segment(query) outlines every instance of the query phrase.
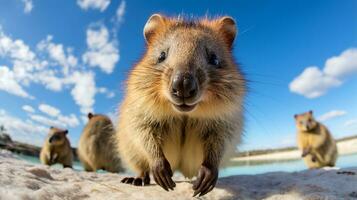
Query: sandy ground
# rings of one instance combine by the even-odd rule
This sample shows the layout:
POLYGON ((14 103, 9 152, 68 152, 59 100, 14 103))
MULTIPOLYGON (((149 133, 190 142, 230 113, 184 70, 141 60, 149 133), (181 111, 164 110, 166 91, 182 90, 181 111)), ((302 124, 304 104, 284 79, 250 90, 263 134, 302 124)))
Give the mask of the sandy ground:
MULTIPOLYGON (((279 152, 274 153, 270 153, 262 155, 258 155, 246 157, 239 157, 233 158, 230 160, 235 161, 259 161, 270 160, 268 161, 275 160, 290 160, 297 159, 301 158, 301 152, 297 150, 293 150, 289 151, 279 152)), ((350 139, 352 140, 338 142, 337 144, 339 155, 345 155, 350 154, 357 153, 357 139, 350 139)))
MULTIPOLYGON (((0 200, 33 199, 38 199, 42 200, 51 199, 103 199, 107 200, 116 199, 154 199, 158 200, 163 199, 199 199, 190 197, 193 193, 191 183, 176 176, 177 185, 174 191, 167 192, 154 184, 143 187, 138 187, 120 183, 121 178, 125 175, 105 173, 91 173, 75 171, 71 169, 56 169, 41 165, 34 165, 18 159, 14 157, 11 153, 4 151, 0 151, 0 200)), ((212 192, 200 199, 241 199, 247 200, 252 199, 286 200, 303 199, 313 200, 328 199, 357 199, 357 167, 348 169, 339 169, 333 168, 317 170, 305 171, 294 173, 277 172, 258 175, 245 175, 233 176, 219 179, 217 186, 212 192)))

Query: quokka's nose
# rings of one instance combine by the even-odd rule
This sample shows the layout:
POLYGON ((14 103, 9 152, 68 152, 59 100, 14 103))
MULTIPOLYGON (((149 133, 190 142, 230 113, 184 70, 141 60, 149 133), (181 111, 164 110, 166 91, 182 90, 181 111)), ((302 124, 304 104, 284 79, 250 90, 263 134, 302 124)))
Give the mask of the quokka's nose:
POLYGON ((196 96, 198 90, 198 86, 196 81, 192 74, 190 73, 177 73, 174 78, 172 83, 172 87, 171 92, 174 97, 181 99, 187 99, 192 98, 196 96))

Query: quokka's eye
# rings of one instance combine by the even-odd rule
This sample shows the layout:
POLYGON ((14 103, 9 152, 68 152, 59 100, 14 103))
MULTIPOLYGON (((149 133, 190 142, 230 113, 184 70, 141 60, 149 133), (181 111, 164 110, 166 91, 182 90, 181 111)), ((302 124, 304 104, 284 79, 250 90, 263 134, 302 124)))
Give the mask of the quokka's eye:
POLYGON ((220 63, 218 58, 216 54, 212 53, 211 53, 208 58, 208 62, 210 65, 219 66, 220 63))
POLYGON ((159 57, 158 58, 158 63, 159 63, 163 62, 166 58, 166 53, 165 52, 161 52, 159 57))

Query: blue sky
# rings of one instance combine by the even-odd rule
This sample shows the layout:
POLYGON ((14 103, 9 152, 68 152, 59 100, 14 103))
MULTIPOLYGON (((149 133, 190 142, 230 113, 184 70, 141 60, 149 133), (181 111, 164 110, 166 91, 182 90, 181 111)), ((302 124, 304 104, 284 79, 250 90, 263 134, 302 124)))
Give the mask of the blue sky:
POLYGON ((5 124, 13 138, 35 144, 41 145, 50 125, 57 125, 69 129, 72 145, 76 146, 88 111, 107 114, 114 116, 123 95, 123 83, 131 66, 140 58, 144 51, 143 26, 150 15, 157 12, 173 16, 180 14, 197 17, 204 16, 230 15, 236 19, 239 31, 235 44, 234 55, 249 80, 249 91, 246 101, 246 126, 241 149, 269 148, 295 145, 295 128, 293 115, 310 109, 314 110, 316 117, 323 121, 337 138, 357 134, 357 24, 357 2, 352 0, 340 1, 277 1, 204 1, 131 1, 90 0, 62 1, 29 0, 3 0, 0 8, 0 123, 5 124))

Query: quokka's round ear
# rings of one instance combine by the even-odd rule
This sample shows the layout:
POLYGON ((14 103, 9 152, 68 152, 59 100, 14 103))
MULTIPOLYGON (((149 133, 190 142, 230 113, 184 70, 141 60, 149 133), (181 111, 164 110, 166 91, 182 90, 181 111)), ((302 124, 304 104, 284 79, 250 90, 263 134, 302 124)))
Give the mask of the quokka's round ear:
POLYGON ((166 18, 163 16, 159 14, 153 14, 148 20, 145 25, 143 31, 144 37, 147 43, 151 43, 150 42, 152 38, 160 27, 164 25, 166 18))
POLYGON ((87 115, 90 120, 93 116, 94 115, 90 112, 91 113, 87 113, 89 114, 87 115))
POLYGON ((233 45, 234 40, 238 32, 235 21, 232 17, 226 16, 219 18, 218 21, 218 30, 224 39, 224 40, 230 49, 233 45))

